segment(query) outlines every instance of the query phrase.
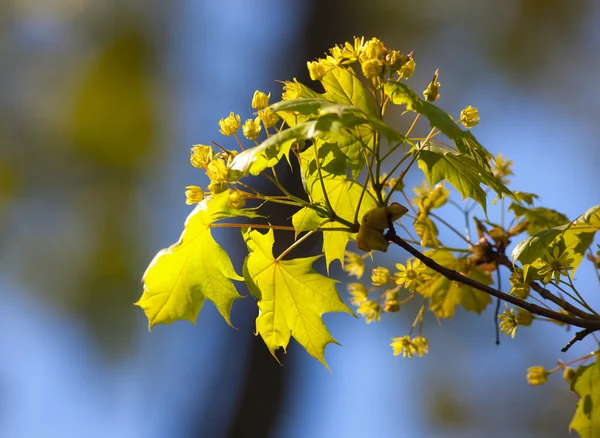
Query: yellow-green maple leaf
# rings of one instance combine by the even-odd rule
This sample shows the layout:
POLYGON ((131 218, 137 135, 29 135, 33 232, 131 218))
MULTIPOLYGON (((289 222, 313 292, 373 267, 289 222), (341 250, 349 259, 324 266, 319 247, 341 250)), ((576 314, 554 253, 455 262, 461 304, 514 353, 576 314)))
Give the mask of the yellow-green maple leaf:
POLYGON ((256 332, 260 334, 273 356, 280 347, 285 350, 292 335, 304 347, 309 354, 327 366, 324 357, 325 347, 330 343, 338 343, 331 335, 320 317, 326 312, 352 312, 340 298, 335 287, 336 281, 318 273, 311 267, 320 256, 278 261, 273 255, 272 250, 274 235, 271 229, 265 235, 255 230, 246 229, 243 233, 249 252, 245 265, 244 274, 246 282, 251 289, 260 289, 261 297, 258 303, 259 313, 256 322, 256 332))
MULTIPOLYGON (((364 192, 360 206, 358 205, 363 189, 361 185, 354 181, 342 176, 336 176, 323 180, 328 199, 335 213, 342 218, 352 222, 356 214, 356 210, 359 209, 359 220, 369 211, 378 206, 371 194, 364 192)), ((327 269, 334 260, 338 260, 343 264, 346 245, 350 238, 351 233, 340 231, 324 231, 324 238, 323 249, 326 259, 327 269)), ((292 220, 296 233, 316 229, 324 220, 314 211, 304 207, 292 216, 292 220)), ((325 203, 325 197, 321 183, 317 180, 312 186, 310 194, 313 202, 325 203)), ((323 229, 342 227, 344 226, 336 221, 322 226, 323 229)))
POLYGON ((232 209, 226 206, 230 191, 226 191, 206 199, 199 203, 186 220, 185 229, 178 242, 158 253, 148 267, 143 277, 144 287, 143 295, 136 304, 143 309, 149 321, 149 328, 161 323, 169 324, 177 320, 188 320, 194 323, 206 299, 211 300, 230 326, 230 312, 233 302, 240 297, 231 280, 244 281, 236 272, 227 253, 213 238, 210 231, 210 225, 219 218, 246 215, 245 211, 232 209))

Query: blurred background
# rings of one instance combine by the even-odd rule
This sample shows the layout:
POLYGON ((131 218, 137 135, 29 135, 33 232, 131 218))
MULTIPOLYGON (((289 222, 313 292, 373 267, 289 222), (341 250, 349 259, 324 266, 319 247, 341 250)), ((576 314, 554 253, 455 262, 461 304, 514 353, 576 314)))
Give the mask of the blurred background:
MULTIPOLYGON (((390 339, 408 333, 414 312, 404 312, 370 325, 344 314, 325 315, 325 322, 343 347, 331 346, 326 353, 331 373, 292 342, 280 367, 253 332, 256 307, 251 297, 235 303, 231 330, 210 304, 204 307, 196 326, 183 322, 148 330, 142 310, 132 305, 141 295, 140 275, 157 251, 177 240, 190 207, 185 205, 184 186, 206 184, 203 174, 189 165, 189 147, 221 138, 216 121, 234 111, 247 119, 254 90, 271 91, 276 100, 282 88, 274 80, 298 79, 308 83, 305 63, 355 35, 377 36, 390 48, 415 52, 417 71, 410 83, 417 91, 425 88, 436 67, 440 67, 441 106, 456 116, 467 104, 478 107, 482 121, 473 132, 492 153, 500 152, 515 161, 514 189, 540 194, 544 204, 574 218, 598 202, 600 101, 596 85, 600 70, 600 4, 591 0, 419 1, 195 0, 3 0, 0 13, 0 437, 182 437, 565 437, 577 400, 558 375, 543 386, 530 389, 525 379, 527 366, 554 366, 557 358, 571 359, 594 348, 590 339, 561 356, 560 349, 573 334, 545 322, 519 330, 515 341, 504 337, 499 348, 494 344, 493 306, 481 317, 459 310, 454 318, 439 325, 430 317, 424 331, 432 346, 429 356, 411 361, 391 355, 390 339)), ((585 266, 578 271, 579 289, 597 297, 593 273, 585 266)), ((235 254, 238 243, 217 232, 217 239, 229 250, 240 273, 243 253, 235 254)), ((391 268, 406 256, 395 249, 377 263, 391 268)))

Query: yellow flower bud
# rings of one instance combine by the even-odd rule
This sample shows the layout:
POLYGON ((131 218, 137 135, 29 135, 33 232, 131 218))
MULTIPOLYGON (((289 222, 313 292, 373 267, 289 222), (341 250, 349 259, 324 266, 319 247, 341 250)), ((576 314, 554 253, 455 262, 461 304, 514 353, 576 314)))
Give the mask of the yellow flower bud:
POLYGON ((195 186, 187 186, 186 189, 185 193, 186 197, 186 204, 190 205, 195 204, 201 202, 204 198, 204 193, 201 187, 195 186))
POLYGON ((475 126, 479 123, 480 119, 477 109, 471 106, 468 106, 460 112, 460 121, 465 128, 471 128, 475 126))
POLYGON ((375 59, 367 60, 361 64, 362 71, 365 77, 368 79, 382 76, 384 66, 381 60, 375 59))
POLYGON ((279 120, 279 116, 275 113, 269 108, 264 109, 258 112, 259 116, 263 123, 266 129, 270 128, 276 125, 277 121, 279 120))
POLYGON ((540 385, 546 383, 549 373, 541 366, 535 366, 528 368, 527 381, 532 386, 540 385))
POLYGON ((322 79, 326 75, 327 71, 326 67, 321 60, 319 60, 312 62, 307 62, 307 66, 309 71, 310 78, 313 80, 318 81, 322 79))
POLYGON ((245 198, 243 193, 239 191, 232 191, 229 195, 228 203, 229 207, 236 209, 240 209, 244 207, 245 203, 245 198))
POLYGON ((372 270, 372 274, 371 279, 373 285, 377 287, 381 287, 388 283, 390 276, 389 270, 385 268, 381 267, 377 267, 372 270))
POLYGON ((254 93, 251 106, 255 109, 263 109, 267 107, 269 102, 270 94, 270 92, 268 95, 258 90, 257 89, 254 93))
POLYGON ((232 111, 229 116, 219 121, 220 131, 223 135, 230 136, 235 134, 240 127, 241 119, 239 115, 235 115, 232 111))
POLYGON ((203 145, 197 145, 191 148, 191 152, 190 161, 193 166, 197 168, 206 168, 212 159, 213 151, 211 146, 203 145))
POLYGON ((245 122, 242 128, 243 135, 250 140, 256 140, 259 136, 262 128, 260 122, 260 118, 258 117, 253 120, 249 119, 245 122))
POLYGON ((398 73, 401 79, 409 79, 415 71, 416 65, 414 58, 412 58, 406 62, 400 69, 398 73))

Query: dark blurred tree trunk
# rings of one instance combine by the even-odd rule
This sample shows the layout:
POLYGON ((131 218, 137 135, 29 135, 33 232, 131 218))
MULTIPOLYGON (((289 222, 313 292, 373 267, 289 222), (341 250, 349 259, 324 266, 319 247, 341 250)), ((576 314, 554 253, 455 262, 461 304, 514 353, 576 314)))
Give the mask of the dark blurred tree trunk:
MULTIPOLYGON (((289 387, 294 371, 292 361, 288 360, 285 367, 281 366, 272 358, 261 337, 248 336, 242 341, 251 343, 246 361, 240 363, 242 376, 239 388, 228 388, 225 368, 213 386, 213 399, 217 399, 223 391, 237 391, 237 399, 229 409, 233 409, 229 424, 220 424, 218 407, 209 408, 196 419, 195 426, 191 428, 197 437, 207 437, 226 436, 230 438, 245 437, 264 437, 273 436, 286 396, 285 392, 289 387)), ((294 38, 296 51, 286 50, 280 55, 282 67, 275 73, 289 79, 295 77, 303 83, 310 83, 305 61, 324 56, 324 52, 335 43, 347 40, 353 35, 352 15, 354 10, 347 1, 335 0, 324 2, 311 0, 301 3, 307 11, 303 32, 294 38)), ((291 192, 305 197, 297 169, 292 173, 286 165, 278 169, 278 175, 291 192)), ((285 223, 295 211, 282 208, 271 213, 270 218, 273 223, 285 223)), ((279 254, 292 243, 289 235, 277 235, 274 252, 279 254)), ((239 325, 240 331, 251 333, 254 329, 254 315, 239 325)), ((309 256, 310 244, 294 252, 295 257, 309 256)), ((224 355, 224 361, 236 362, 234 347, 232 353, 224 355)), ((291 341, 289 350, 294 351, 296 347, 291 341)), ((320 247, 320 243, 315 241, 313 246, 320 247)), ((261 190, 270 190, 266 186, 261 190)))

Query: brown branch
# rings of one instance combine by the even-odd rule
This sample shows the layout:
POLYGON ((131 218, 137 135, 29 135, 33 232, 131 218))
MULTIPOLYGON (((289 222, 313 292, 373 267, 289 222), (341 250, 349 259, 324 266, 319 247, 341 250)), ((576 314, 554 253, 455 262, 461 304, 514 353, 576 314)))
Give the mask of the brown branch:
POLYGON ((403 248, 430 268, 452 281, 456 281, 476 289, 526 310, 536 315, 546 317, 561 322, 593 331, 600 330, 600 318, 591 317, 577 317, 557 312, 523 300, 478 282, 455 271, 439 264, 432 259, 426 256, 398 236, 397 236, 393 227, 390 227, 385 236, 387 240, 392 242, 403 248))
MULTIPOLYGON (((559 306, 568 312, 585 319, 594 319, 595 316, 573 305, 562 298, 558 297, 535 281, 528 282, 532 289, 538 293, 543 298, 559 306)), ((508 268, 511 272, 514 271, 514 266, 510 260, 503 253, 497 257, 498 263, 508 268)))

